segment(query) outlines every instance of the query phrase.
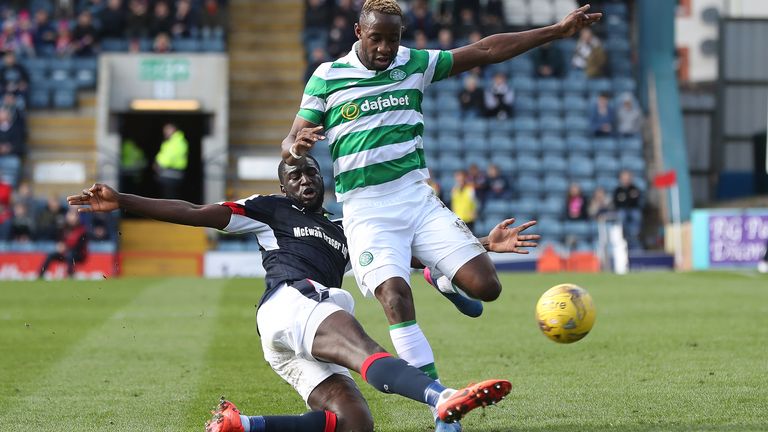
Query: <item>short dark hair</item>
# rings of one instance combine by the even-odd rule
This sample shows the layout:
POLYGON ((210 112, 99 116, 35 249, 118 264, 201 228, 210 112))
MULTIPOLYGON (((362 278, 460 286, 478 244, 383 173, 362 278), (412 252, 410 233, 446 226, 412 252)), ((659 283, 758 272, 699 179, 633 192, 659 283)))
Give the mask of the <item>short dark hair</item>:
MULTIPOLYGON (((284 170, 286 165, 287 165, 284 160, 281 160, 278 166, 278 178, 281 185, 283 185, 285 180, 284 175, 284 170)), ((304 155, 307 159, 311 159, 316 165, 318 169, 318 171, 322 172, 321 169, 320 165, 316 158, 309 154, 304 155)))
POLYGON ((366 0, 362 7, 359 19, 359 23, 362 24, 372 12, 376 12, 389 15, 398 15, 402 20, 403 16, 402 10, 396 0, 366 0))

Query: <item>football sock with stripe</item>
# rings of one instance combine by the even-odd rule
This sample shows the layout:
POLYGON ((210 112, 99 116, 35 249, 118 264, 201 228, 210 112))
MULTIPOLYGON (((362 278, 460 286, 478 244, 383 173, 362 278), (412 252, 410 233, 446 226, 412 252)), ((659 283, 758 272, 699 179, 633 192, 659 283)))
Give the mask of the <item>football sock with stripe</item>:
POLYGON ((245 432, 334 432, 336 427, 336 415, 329 411, 314 411, 298 416, 240 416, 245 432))
POLYGON ((425 403, 432 407, 436 407, 440 395, 446 388, 420 370, 408 364, 403 359, 395 358, 387 353, 377 353, 367 358, 361 368, 361 375, 364 380, 381 392, 398 394, 413 400, 425 403))
POLYGON ((398 356, 413 366, 420 369, 431 378, 435 380, 439 379, 431 347, 416 321, 414 320, 401 323, 390 325, 390 336, 398 356))

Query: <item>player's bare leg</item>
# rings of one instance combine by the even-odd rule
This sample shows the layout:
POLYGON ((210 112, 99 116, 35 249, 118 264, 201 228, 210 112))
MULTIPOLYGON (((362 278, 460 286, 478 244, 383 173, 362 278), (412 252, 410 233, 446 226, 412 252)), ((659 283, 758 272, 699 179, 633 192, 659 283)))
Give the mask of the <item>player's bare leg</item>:
POLYGON ((477 299, 488 302, 496 300, 499 296, 501 292, 501 285, 494 265, 487 252, 475 257, 459 268, 452 280, 453 283, 470 296, 477 299))

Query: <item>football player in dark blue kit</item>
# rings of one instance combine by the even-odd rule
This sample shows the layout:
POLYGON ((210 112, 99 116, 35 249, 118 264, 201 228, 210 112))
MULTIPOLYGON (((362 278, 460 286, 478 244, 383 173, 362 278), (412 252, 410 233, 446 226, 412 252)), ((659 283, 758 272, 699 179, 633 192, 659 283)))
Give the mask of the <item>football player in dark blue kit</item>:
MULTIPOLYGON (((341 222, 328 220, 322 206, 324 193, 322 177, 316 160, 308 156, 302 163, 292 166, 281 163, 278 170, 283 195, 255 195, 243 200, 209 205, 198 205, 178 200, 161 200, 120 193, 104 184, 96 184, 77 195, 68 197, 69 204, 79 206, 82 212, 108 212, 118 208, 156 220, 185 225, 208 227, 233 233, 255 233, 260 244, 267 288, 259 303, 257 322, 265 357, 275 372, 294 387, 312 411, 299 416, 244 416, 230 401, 222 400, 211 421, 206 424, 206 431, 238 432, 277 431, 329 432, 334 431, 373 431, 373 420, 366 402, 347 370, 354 370, 379 391, 398 394, 437 408, 440 418, 447 422, 456 421, 475 408, 498 402, 512 390, 509 381, 497 379, 484 381, 460 390, 448 389, 404 361, 393 357, 367 335, 353 315, 354 301, 349 293, 339 288, 348 263, 348 252, 341 222)), ((512 228, 513 219, 508 219, 496 226, 482 242, 488 250, 499 252, 522 252, 524 247, 534 247, 539 236, 519 234, 535 222, 512 228)))

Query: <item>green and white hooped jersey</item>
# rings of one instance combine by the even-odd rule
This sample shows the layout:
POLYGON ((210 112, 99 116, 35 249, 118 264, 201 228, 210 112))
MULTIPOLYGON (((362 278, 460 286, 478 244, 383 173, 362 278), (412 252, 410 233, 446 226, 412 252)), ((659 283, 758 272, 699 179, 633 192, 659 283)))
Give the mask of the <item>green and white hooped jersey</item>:
POLYGON ((413 183, 428 179, 422 137, 424 126, 421 105, 425 86, 448 77, 453 65, 453 55, 447 51, 410 49, 401 46, 393 63, 387 70, 379 72, 369 70, 361 63, 356 54, 357 42, 350 53, 334 62, 325 63, 319 66, 306 85, 298 116, 312 123, 324 126, 324 133, 328 140, 333 161, 335 188, 338 202, 353 197, 375 197, 395 192, 413 183))

